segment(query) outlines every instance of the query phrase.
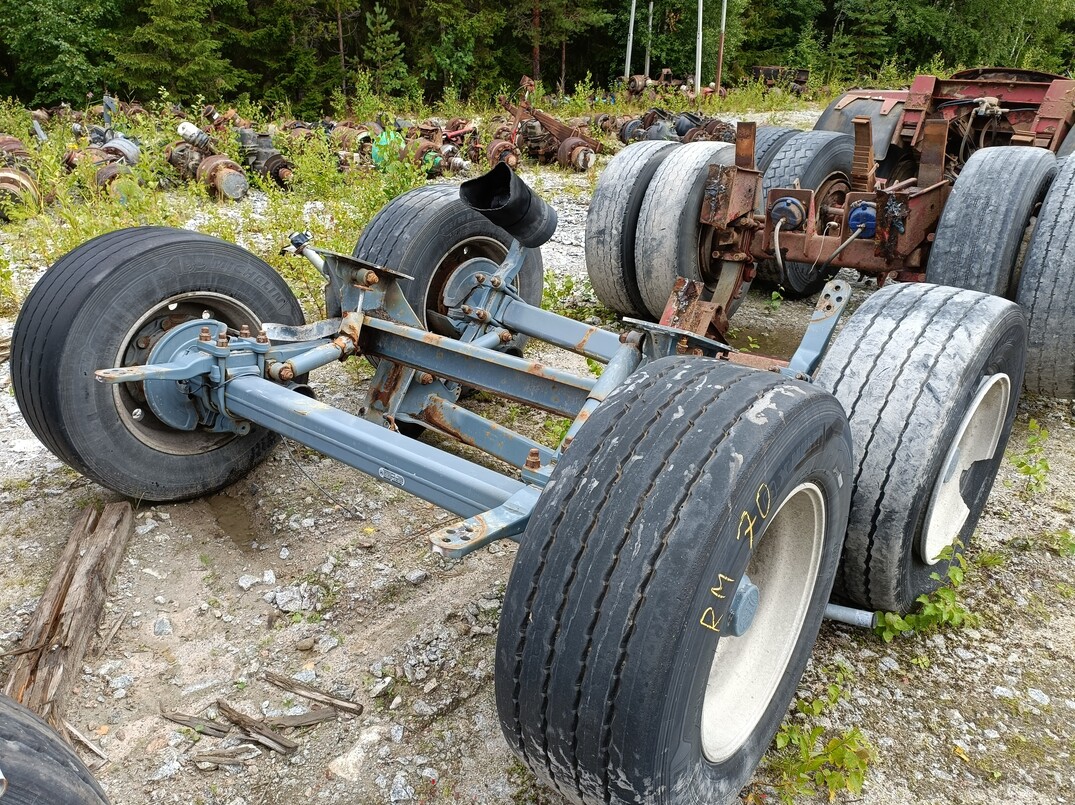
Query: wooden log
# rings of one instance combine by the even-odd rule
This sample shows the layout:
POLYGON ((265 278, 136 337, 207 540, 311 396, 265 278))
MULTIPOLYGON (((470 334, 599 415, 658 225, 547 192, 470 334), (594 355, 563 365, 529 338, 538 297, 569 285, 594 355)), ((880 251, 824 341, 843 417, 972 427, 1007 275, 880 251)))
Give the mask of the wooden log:
POLYGON ((325 691, 271 671, 266 671, 264 677, 267 682, 284 690, 291 692, 319 703, 328 705, 339 710, 345 711, 357 716, 363 714, 363 705, 358 703, 329 694, 325 691))
POLYGON ((108 504, 98 517, 94 507, 87 507, 80 516, 35 612, 19 650, 28 649, 13 663, 5 687, 5 693, 38 713, 62 734, 66 733, 63 723, 63 707, 78 674, 91 639, 96 631, 111 579, 118 567, 133 529, 133 512, 128 502, 108 504))
POLYGON ((225 700, 217 699, 216 705, 221 715, 237 727, 252 740, 272 750, 282 754, 288 754, 298 749, 298 744, 273 731, 262 722, 246 715, 229 705, 225 700))

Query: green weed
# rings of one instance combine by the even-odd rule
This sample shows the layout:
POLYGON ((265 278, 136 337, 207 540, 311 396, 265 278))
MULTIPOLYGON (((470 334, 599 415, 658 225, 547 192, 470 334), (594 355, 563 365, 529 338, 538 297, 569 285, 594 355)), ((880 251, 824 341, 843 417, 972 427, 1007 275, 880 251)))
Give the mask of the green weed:
POLYGON ((1045 550, 1053 553, 1061 557, 1068 557, 1075 556, 1075 538, 1069 528, 1055 531, 1046 531, 1030 536, 1018 537, 1012 540, 1011 544, 1015 547, 1025 550, 1045 550))
POLYGON ((586 321, 594 319, 605 320, 613 320, 616 314, 601 305, 588 279, 576 280, 573 276, 556 274, 550 271, 545 271, 542 299, 542 307, 546 310, 579 321, 586 321))
POLYGON ((783 301, 783 296, 779 291, 773 290, 770 298, 763 304, 766 311, 770 313, 774 313, 780 309, 783 301))
POLYGON ((837 794, 845 791, 855 795, 861 793, 867 767, 876 755, 875 750, 857 727, 832 736, 825 727, 812 725, 811 720, 825 713, 850 694, 844 685, 851 679, 851 671, 844 666, 829 670, 832 680, 820 695, 812 698, 800 698, 795 703, 792 716, 783 723, 774 740, 775 756, 767 757, 767 766, 778 775, 775 786, 782 803, 794 803, 801 798, 825 794, 831 803, 837 794))
POLYGON ((915 612, 905 615, 893 612, 878 612, 879 622, 875 631, 886 643, 890 642, 898 635, 911 632, 920 634, 934 631, 943 626, 958 627, 975 625, 978 621, 978 615, 968 610, 962 600, 959 590, 964 581, 968 563, 962 552, 956 552, 954 546, 950 546, 941 553, 940 560, 950 562, 944 577, 938 572, 931 573, 931 579, 946 582, 933 592, 919 596, 916 600, 919 606, 915 612))
POLYGON ((1039 424, 1036 419, 1030 418, 1024 451, 1012 455, 1010 459, 1017 472, 1025 478, 1022 490, 1022 495, 1027 496, 1041 492, 1046 488, 1050 467, 1047 459, 1044 454, 1046 441, 1049 435, 1048 430, 1039 424))

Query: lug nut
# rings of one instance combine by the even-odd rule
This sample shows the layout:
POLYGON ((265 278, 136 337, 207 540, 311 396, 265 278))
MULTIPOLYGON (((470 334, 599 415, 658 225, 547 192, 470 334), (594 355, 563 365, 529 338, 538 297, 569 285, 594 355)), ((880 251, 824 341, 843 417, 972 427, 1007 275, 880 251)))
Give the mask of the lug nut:
POLYGON ((536 448, 530 448, 525 464, 525 469, 535 470, 539 469, 541 465, 540 462, 540 451, 536 448))

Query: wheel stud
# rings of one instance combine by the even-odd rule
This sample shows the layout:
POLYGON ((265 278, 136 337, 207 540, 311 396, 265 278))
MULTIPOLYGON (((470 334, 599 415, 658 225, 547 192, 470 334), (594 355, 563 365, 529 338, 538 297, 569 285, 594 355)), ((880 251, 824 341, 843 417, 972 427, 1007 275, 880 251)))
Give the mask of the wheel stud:
POLYGON ((729 627, 726 634, 738 637, 744 635, 749 629, 757 612, 760 598, 760 592, 758 587, 752 583, 748 576, 744 575, 739 585, 732 601, 729 613, 729 627))

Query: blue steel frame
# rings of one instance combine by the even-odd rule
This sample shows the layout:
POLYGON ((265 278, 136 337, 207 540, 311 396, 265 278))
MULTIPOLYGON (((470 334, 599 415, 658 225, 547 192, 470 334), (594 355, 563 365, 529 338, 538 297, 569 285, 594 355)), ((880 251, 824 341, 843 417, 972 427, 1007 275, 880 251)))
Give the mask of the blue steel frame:
MULTIPOLYGON (((524 302, 512 288, 526 253, 516 241, 501 265, 476 257, 457 268, 444 286, 444 302, 449 315, 439 317, 437 329, 455 332, 456 338, 426 330, 396 282, 406 277, 393 269, 310 247, 308 236, 293 234, 291 250, 306 257, 324 275, 344 315, 301 327, 268 324, 256 337, 230 337, 223 322, 198 320, 175 327, 154 347, 147 365, 98 370, 97 379, 104 383, 143 382, 149 407, 161 421, 183 431, 202 428, 246 434, 252 425, 263 426, 446 509, 464 519, 429 535, 434 550, 457 558, 494 540, 521 534, 558 458, 593 411, 645 361, 680 352, 727 358, 731 348, 685 331, 634 321, 634 331, 617 334, 536 308, 524 302), (461 385, 477 388, 573 420, 561 444, 555 450, 473 413, 457 404, 461 385), (377 366, 366 401, 355 416, 323 404, 295 389, 293 379, 335 361, 359 355, 375 358, 377 366), (501 351, 518 335, 539 339, 607 365, 598 379, 582 377, 501 351), (433 428, 493 455, 521 471, 518 480, 397 432, 402 422, 433 428)), ((846 286, 830 282, 789 372, 806 378, 814 369, 848 298, 846 286)))

